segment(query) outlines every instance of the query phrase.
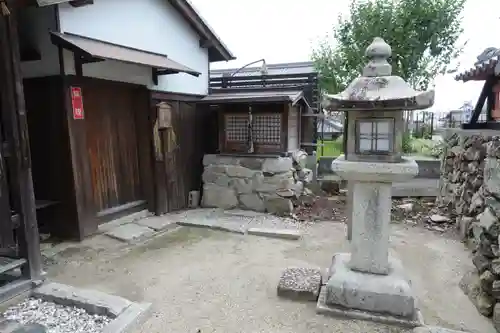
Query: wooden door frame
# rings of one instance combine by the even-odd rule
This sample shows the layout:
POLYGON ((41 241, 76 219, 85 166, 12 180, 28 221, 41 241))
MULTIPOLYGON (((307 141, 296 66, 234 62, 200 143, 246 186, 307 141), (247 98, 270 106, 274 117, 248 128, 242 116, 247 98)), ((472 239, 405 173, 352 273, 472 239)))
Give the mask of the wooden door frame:
MULTIPOLYGON (((153 168, 151 162, 150 121, 148 112, 150 105, 149 92, 145 86, 89 77, 70 75, 64 75, 64 91, 68 128, 69 139, 70 139, 75 199, 78 215, 78 239, 82 239, 96 232, 100 223, 146 208, 150 211, 154 209, 153 181, 151 176, 153 168), (81 86, 83 91, 87 87, 100 83, 121 86, 125 86, 137 91, 134 102, 138 106, 134 107, 135 126, 140 180, 145 203, 138 205, 124 205, 117 209, 110 209, 108 214, 100 217, 94 203, 90 163, 86 157, 87 148, 87 137, 85 123, 85 119, 73 119, 70 91, 72 85, 81 86), (144 98, 139 98, 142 94, 144 98)), ((84 111, 85 109, 85 98, 84 100, 84 111)))
MULTIPOLYGON (((11 165, 10 186, 13 191, 13 199, 12 206, 19 213, 20 225, 18 236, 20 255, 29 262, 22 269, 22 275, 28 280, 41 280, 42 264, 38 228, 36 216, 34 192, 31 174, 31 165, 29 145, 28 129, 20 63, 19 44, 17 30, 17 8, 14 0, 6 0, 5 3, 11 12, 7 15, 0 15, 0 76, 4 78, 5 84, 0 87, 2 110, 2 121, 5 125, 5 137, 9 143, 11 165)), ((31 288, 31 283, 26 287, 31 288)))

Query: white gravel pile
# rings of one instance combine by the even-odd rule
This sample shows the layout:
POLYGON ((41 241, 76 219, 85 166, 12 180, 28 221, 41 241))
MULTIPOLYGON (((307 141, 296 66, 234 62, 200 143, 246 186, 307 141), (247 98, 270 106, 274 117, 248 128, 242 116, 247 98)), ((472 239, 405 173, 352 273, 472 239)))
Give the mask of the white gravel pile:
POLYGON ((28 299, 6 310, 3 315, 6 319, 16 321, 22 324, 31 324, 35 323, 43 325, 47 328, 47 333, 100 333, 106 325, 110 323, 111 319, 105 316, 88 314, 85 310, 73 307, 60 305, 50 302, 46 302, 39 299, 29 298, 28 299))

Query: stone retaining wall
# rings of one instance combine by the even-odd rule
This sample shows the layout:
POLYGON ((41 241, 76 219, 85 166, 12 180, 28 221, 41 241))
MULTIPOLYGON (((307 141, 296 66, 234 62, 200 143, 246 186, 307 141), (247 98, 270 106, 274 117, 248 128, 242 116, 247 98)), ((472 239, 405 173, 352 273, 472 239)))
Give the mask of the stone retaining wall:
POLYGON ((500 333, 500 251, 499 247, 500 225, 500 137, 471 135, 466 131, 455 130, 448 130, 443 137, 445 144, 441 166, 440 195, 437 200, 437 205, 455 219, 457 228, 463 240, 473 247, 473 260, 476 270, 464 276, 460 286, 483 315, 493 318, 495 325, 500 333))
POLYGON ((202 207, 214 207, 226 209, 238 208, 262 212, 268 212, 283 215, 291 214, 293 207, 292 199, 303 194, 304 184, 312 181, 312 171, 305 168, 305 161, 307 154, 303 152, 297 152, 289 157, 273 157, 265 158, 218 155, 211 154, 204 156, 203 190, 202 207))

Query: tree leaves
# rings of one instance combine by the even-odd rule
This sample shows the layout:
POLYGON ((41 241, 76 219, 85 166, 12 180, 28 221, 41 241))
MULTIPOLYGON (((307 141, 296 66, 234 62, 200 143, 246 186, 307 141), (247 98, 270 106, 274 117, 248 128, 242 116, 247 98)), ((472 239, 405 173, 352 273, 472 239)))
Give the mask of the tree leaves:
POLYGON ((367 60, 364 54, 366 48, 372 41, 374 37, 382 37, 392 48, 392 57, 393 75, 398 75, 408 81, 414 88, 425 90, 437 75, 446 73, 453 67, 451 63, 462 52, 463 48, 457 45, 457 41, 463 31, 461 24, 463 7, 466 0, 352 0, 349 6, 349 13, 346 17, 339 16, 333 31, 333 44, 326 39, 313 51, 313 60, 321 76, 321 87, 332 94, 342 91, 354 78, 360 75, 361 71, 367 60))

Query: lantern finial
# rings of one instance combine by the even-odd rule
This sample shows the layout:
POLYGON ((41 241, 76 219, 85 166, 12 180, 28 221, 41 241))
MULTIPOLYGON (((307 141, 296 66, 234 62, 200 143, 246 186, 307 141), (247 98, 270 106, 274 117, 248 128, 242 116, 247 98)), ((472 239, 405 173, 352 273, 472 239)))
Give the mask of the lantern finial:
POLYGON ((373 41, 367 48, 365 52, 365 55, 369 60, 368 64, 364 67, 363 72, 363 76, 368 77, 390 76, 392 72, 392 67, 387 60, 391 56, 392 52, 391 48, 381 37, 376 37, 373 41))

